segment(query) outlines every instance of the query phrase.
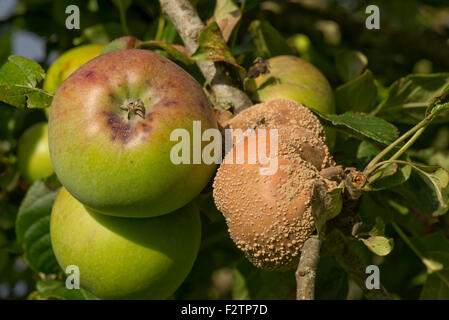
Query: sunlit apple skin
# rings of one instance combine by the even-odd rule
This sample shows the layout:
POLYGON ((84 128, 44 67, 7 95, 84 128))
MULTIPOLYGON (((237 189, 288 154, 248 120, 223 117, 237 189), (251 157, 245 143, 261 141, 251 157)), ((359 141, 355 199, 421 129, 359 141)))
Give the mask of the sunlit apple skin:
MULTIPOLYGON (((90 60, 99 55, 104 48, 104 45, 94 44, 89 44, 87 45, 83 45, 69 50, 63 53, 50 67, 47 72, 43 86, 43 89, 50 93, 54 93, 64 80, 81 66, 90 60)), ((48 119, 49 114, 49 108, 45 108, 45 112, 48 119)))
POLYGON ((61 182, 73 196, 84 204, 98 212, 110 215, 128 217, 145 217, 162 215, 182 207, 193 199, 207 185, 217 164, 173 164, 170 158, 170 149, 180 141, 170 141, 170 136, 174 129, 186 129, 193 138, 193 121, 201 121, 202 132, 209 128, 217 128, 216 120, 211 107, 201 87, 188 73, 172 62, 158 54, 145 50, 130 49, 117 51, 99 56, 85 64, 68 78, 57 90, 51 108, 49 122, 49 142, 51 159, 57 175, 61 182), (134 114, 128 119, 128 113, 119 107, 137 99, 141 100, 145 108, 145 117, 134 114))
POLYGON ((80 67, 87 62, 100 54, 104 47, 104 45, 94 44, 87 45, 83 45, 69 50, 63 53, 51 66, 48 70, 43 87, 47 92, 54 93, 63 81, 71 74, 80 67))
POLYGON ((34 125, 27 129, 20 138, 18 144, 18 167, 19 171, 26 180, 30 182, 33 182, 38 179, 47 177, 54 173, 53 167, 50 158, 48 142, 48 125, 44 122, 34 124, 34 125))
MULTIPOLYGON (((270 73, 262 75, 248 81, 246 87, 253 100, 263 102, 276 99, 289 99, 305 105, 322 113, 335 113, 335 103, 333 91, 328 81, 325 77, 316 67, 304 60, 294 56, 277 56, 267 60, 269 64, 270 73)), ((328 145, 332 146, 335 141, 335 131, 325 128, 326 132, 328 145)))
POLYGON ((195 205, 190 204, 172 213, 159 217, 138 219, 113 217, 94 213, 88 210, 78 201, 69 194, 66 189, 62 188, 55 201, 51 215, 50 230, 52 247, 58 262, 64 271, 68 265, 78 265, 81 285, 101 299, 164 299, 170 296, 184 281, 191 269, 198 253, 201 237, 201 223, 199 211, 195 205))

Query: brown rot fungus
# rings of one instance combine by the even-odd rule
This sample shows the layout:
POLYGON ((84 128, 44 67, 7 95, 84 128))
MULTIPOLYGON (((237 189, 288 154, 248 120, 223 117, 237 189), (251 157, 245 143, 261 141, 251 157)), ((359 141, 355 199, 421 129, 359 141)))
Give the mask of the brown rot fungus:
MULTIPOLYGON (((231 238, 255 266, 267 270, 287 270, 297 267, 301 249, 306 239, 312 235, 315 230, 314 216, 325 210, 326 198, 329 190, 336 186, 335 182, 328 181, 322 177, 317 169, 317 165, 303 159, 304 152, 296 151, 291 141, 286 148, 285 141, 291 138, 286 132, 288 127, 279 127, 283 130, 279 135, 279 154, 267 156, 268 161, 261 162, 255 153, 260 152, 260 146, 266 146, 266 150, 270 150, 270 135, 260 135, 257 130, 244 139, 240 139, 226 156, 215 177, 213 196, 218 209, 222 212, 226 220, 231 238), (257 144, 258 148, 249 148, 251 142, 257 144), (256 159, 255 163, 249 160, 256 159)), ((305 112, 309 117, 303 120, 293 119, 288 120, 300 122, 315 131, 308 131, 299 126, 290 132, 304 135, 297 137, 299 143, 304 136, 308 144, 319 143, 318 149, 327 150, 322 139, 324 135, 311 115, 305 112), (316 138, 311 132, 317 133, 316 138)), ((263 115, 270 126, 275 115, 267 112, 263 115)), ((258 120, 254 117, 247 122, 256 124, 258 120)), ((328 163, 332 162, 331 156, 326 156, 328 163)), ((255 115, 249 108, 247 114, 255 115)))

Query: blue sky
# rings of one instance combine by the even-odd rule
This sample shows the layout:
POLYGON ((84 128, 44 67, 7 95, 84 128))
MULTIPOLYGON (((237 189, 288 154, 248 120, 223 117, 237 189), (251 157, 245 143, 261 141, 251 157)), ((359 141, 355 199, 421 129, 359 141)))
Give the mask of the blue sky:
MULTIPOLYGON (((45 39, 30 31, 26 30, 16 30, 12 37, 12 54, 26 57, 41 63, 45 59, 46 55, 46 43, 45 39)), ((13 13, 17 0, 0 0, 0 22, 6 20, 13 13)))

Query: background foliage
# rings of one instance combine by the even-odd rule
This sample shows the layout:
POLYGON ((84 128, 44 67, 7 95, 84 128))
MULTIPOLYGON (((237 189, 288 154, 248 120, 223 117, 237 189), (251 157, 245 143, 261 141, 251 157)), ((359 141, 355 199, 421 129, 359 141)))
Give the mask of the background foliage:
MULTIPOLYGON (((233 72, 238 73, 249 69, 257 56, 267 58, 282 54, 298 55, 314 64, 325 74, 334 89, 338 115, 323 118, 339 129, 334 155, 338 164, 363 169, 379 151, 423 118, 427 107, 449 83, 449 6, 444 0, 397 0, 393 1, 331 0, 310 1, 306 0, 274 1, 251 0, 235 2, 205 0, 192 0, 204 22, 214 16, 216 21, 232 16, 234 28, 222 33, 231 51, 215 58, 239 66, 233 72), (374 3, 380 7, 381 30, 366 30, 365 25, 365 7, 374 3), (371 132, 368 119, 358 119, 356 115, 342 115, 348 111, 363 112, 387 121, 373 120, 371 132)), ((394 299, 449 299, 449 221, 447 211, 447 187, 441 203, 429 183, 428 174, 399 165, 370 192, 361 198, 359 211, 363 222, 358 233, 359 240, 340 234, 347 249, 365 264, 378 264, 381 271, 381 282, 394 299), (372 248, 380 236, 382 253, 372 248)), ((152 42, 146 43, 172 58, 203 83, 203 79, 190 59, 202 59, 207 51, 204 45, 189 59, 170 49, 167 43, 182 44, 174 26, 160 11, 158 1, 138 0, 19 0, 3 2, 13 3, 12 9, 0 13, 0 65, 5 65, 10 54, 28 57, 41 65, 42 70, 31 64, 24 67, 35 70, 26 81, 38 89, 45 69, 63 52, 77 45, 91 43, 105 44, 120 36, 131 35, 145 41, 164 41, 162 45, 152 42), (81 8, 81 30, 65 29, 65 8, 73 3, 81 8)), ((47 121, 42 109, 25 108, 24 101, 8 100, 8 104, 0 102, 0 298, 12 299, 37 298, 81 299, 94 297, 86 291, 69 291, 64 288, 62 271, 58 267, 51 250, 48 231, 49 215, 58 185, 54 180, 38 181, 30 187, 17 172, 17 142, 22 133, 35 122, 47 121)), ((253 267, 231 241, 223 218, 213 205, 210 191, 205 190, 195 201, 202 210, 203 233, 200 253, 191 273, 173 297, 177 299, 294 299, 296 286, 293 272, 263 272, 253 267)), ((335 258, 334 250, 325 245, 319 264, 316 293, 316 299, 360 299, 365 295, 356 284, 351 268, 335 258)), ((404 157, 428 165, 439 165, 449 170, 449 119, 448 115, 437 118, 426 130, 404 157)), ((26 89, 32 98, 27 100, 28 107, 40 106, 48 100, 37 90, 26 89)), ((26 62, 12 59, 8 68, 21 68, 26 62)), ((0 78, 0 95, 6 99, 5 79, 0 78)), ((206 45, 210 40, 205 32, 202 39, 206 45)))

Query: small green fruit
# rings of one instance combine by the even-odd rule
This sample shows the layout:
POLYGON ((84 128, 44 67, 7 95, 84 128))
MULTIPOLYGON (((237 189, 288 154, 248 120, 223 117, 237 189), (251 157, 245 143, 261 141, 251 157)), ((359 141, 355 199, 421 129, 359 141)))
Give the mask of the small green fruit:
MULTIPOLYGON (((285 99, 292 100, 305 105, 322 113, 335 113, 335 104, 333 92, 329 83, 322 73, 315 67, 304 60, 294 56, 277 56, 267 60, 269 64, 269 73, 247 81, 246 87, 254 101, 264 102, 277 99, 285 99)), ((335 143, 335 131, 326 128, 327 142, 330 147, 335 143)))
MULTIPOLYGON (((47 92, 54 93, 63 81, 71 74, 84 64, 100 54, 105 45, 93 44, 83 45, 69 50, 62 54, 51 66, 48 70, 43 87, 47 92)), ((45 108, 45 112, 48 119, 49 114, 49 108, 45 108)))
POLYGON ((63 81, 71 74, 80 67, 87 62, 100 54, 104 47, 104 45, 92 44, 87 45, 83 45, 69 50, 63 53, 51 66, 48 70, 43 87, 47 92, 54 93, 63 81))
POLYGON ((198 210, 192 203, 177 211, 160 217, 135 219, 113 217, 90 212, 62 187, 55 201, 51 216, 50 229, 52 246, 58 262, 64 271, 70 265, 78 266, 80 285, 102 299, 164 299, 170 296, 182 283, 190 271, 198 253, 201 236, 201 222, 198 210))
POLYGON ((20 138, 18 144, 18 168, 23 177, 30 182, 33 182, 38 179, 45 178, 54 173, 50 157, 48 142, 48 124, 44 122, 38 123, 28 128, 20 138))

